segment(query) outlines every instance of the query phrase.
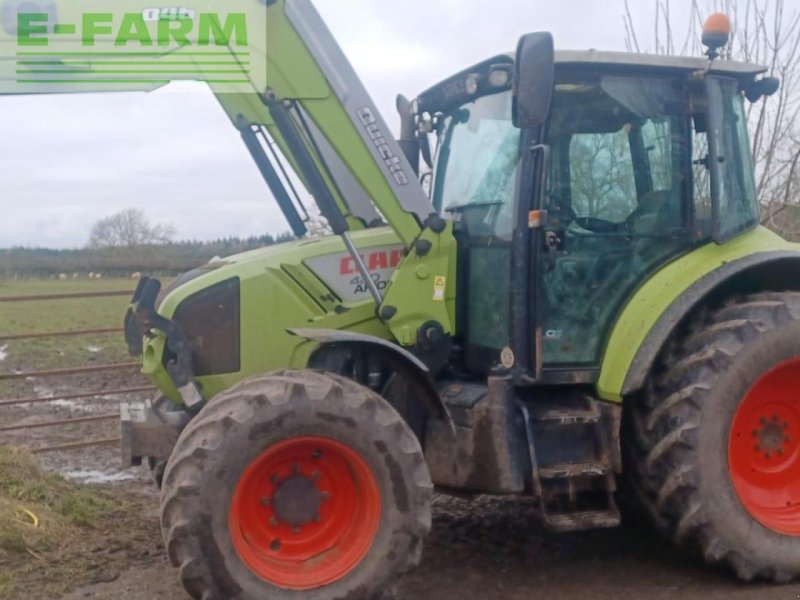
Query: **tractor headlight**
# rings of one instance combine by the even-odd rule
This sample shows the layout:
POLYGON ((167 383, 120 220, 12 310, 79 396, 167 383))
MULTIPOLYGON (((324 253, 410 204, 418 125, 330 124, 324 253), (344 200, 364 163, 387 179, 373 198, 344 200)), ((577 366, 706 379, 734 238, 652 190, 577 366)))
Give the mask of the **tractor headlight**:
POLYGON ((466 79, 464 84, 466 93, 471 96, 477 94, 479 87, 479 75, 475 74, 470 74, 466 79))
POLYGON ((509 84, 511 75, 509 70, 501 69, 493 69, 489 74, 489 83, 492 87, 497 88, 505 88, 509 84))
POLYGON ((237 276, 214 285, 190 296, 180 303, 174 313, 172 320, 182 328, 192 348, 194 376, 203 376, 235 373, 241 370, 240 349, 240 281, 237 276))

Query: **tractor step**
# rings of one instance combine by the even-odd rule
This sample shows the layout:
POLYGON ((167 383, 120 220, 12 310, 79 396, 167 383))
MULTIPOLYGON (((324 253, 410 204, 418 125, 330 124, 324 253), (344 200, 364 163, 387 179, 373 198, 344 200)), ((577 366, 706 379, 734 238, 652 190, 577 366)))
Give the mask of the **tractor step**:
POLYGON ((528 403, 531 417, 534 422, 549 425, 588 425, 600 422, 602 414, 594 399, 586 395, 580 394, 560 397, 556 400, 548 402, 535 401, 528 403))
POLYGON ((541 479, 564 479, 580 477, 601 477, 611 472, 611 467, 608 462, 600 461, 594 462, 561 464, 544 467, 539 467, 538 474, 541 479))
POLYGON ((583 395, 555 398, 531 399, 519 403, 526 429, 531 469, 531 481, 534 494, 539 498, 541 514, 545 526, 552 530, 561 532, 618 526, 622 520, 615 500, 616 480, 610 457, 609 441, 602 422, 602 413, 596 399, 583 395))
POLYGON ((599 423, 601 416, 600 410, 595 409, 552 409, 538 413, 534 413, 533 417, 536 422, 543 423, 551 423, 560 425, 581 424, 592 424, 599 423))
POLYGON ((562 513, 553 513, 546 516, 545 521, 545 525, 551 530, 558 532, 567 532, 591 529, 610 528, 618 526, 621 522, 621 517, 619 511, 615 509, 614 510, 582 511, 562 513))

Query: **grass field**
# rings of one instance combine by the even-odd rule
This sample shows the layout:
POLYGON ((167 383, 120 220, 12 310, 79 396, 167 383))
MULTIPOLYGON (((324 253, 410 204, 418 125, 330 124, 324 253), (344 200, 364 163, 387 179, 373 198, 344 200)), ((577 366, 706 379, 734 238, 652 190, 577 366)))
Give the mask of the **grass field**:
MULTIPOLYGON (((0 301, 0 336, 73 330, 121 327, 124 314, 130 299, 127 295, 102 298, 30 301, 5 303, 0 301)), ((33 364, 42 368, 73 366, 87 362, 95 352, 86 349, 99 347, 116 359, 122 358, 120 350, 125 350, 120 333, 76 338, 58 338, 29 341, 0 342, 8 347, 4 352, 8 354, 10 360, 24 365, 33 364)), ((0 281, 0 297, 61 294, 108 291, 132 291, 136 283, 130 280, 79 280, 75 281, 39 280, 0 281)))
MULTIPOLYGON (((55 369, 132 361, 125 348, 122 332, 112 333, 12 341, 3 341, 3 336, 107 328, 121 328, 124 314, 130 299, 127 294, 122 296, 83 299, 0 302, 0 373, 46 369, 55 369)), ((109 291, 132 292, 137 282, 129 279, 81 280, 0 280, 0 298, 11 297, 109 291)), ((31 391, 27 381, 0 382, 0 398, 13 396, 31 391)))
MULTIPOLYGON (((152 499, 122 489, 78 484, 43 469, 37 459, 24 450, 0 445, 0 598, 19 600, 59 598, 68 590, 87 583, 113 580, 133 565, 152 560, 151 555, 161 547, 160 533, 152 499)), ((144 486, 148 484, 138 482, 131 485, 144 486)))
POLYGON ((56 592, 51 586, 56 587, 63 581, 73 578, 76 562, 72 557, 90 549, 92 534, 97 535, 98 527, 109 526, 108 519, 115 511, 119 514, 125 507, 117 504, 106 494, 97 489, 77 486, 56 475, 45 473, 33 457, 21 450, 0 446, 0 563, 3 567, 0 577, 0 598, 11 597, 20 580, 39 578, 42 591, 56 592))

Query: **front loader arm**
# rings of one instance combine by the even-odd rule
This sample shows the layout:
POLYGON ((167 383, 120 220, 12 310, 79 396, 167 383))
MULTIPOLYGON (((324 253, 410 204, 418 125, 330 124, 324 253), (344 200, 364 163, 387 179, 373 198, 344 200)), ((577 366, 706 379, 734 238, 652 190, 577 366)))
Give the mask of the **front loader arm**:
MULTIPOLYGON (((362 263, 346 232, 386 221, 406 247, 409 257, 399 266, 385 296, 373 291, 380 315, 402 345, 415 345, 424 325, 438 324, 445 335, 453 332, 454 294, 455 246, 451 225, 438 218, 408 161, 340 48, 309 0, 199 0, 190 8, 151 8, 150 0, 132 0, 112 4, 104 0, 0 0, 0 94, 14 94, 151 90, 175 80, 205 80, 236 127, 247 137, 255 130, 266 131, 292 165, 336 234, 342 234, 356 263, 362 263)), ((294 230, 303 229, 297 214, 292 215, 287 196, 278 199, 294 230)), ((371 278, 363 263, 359 268, 369 285, 371 278)))
MULTIPOLYGON (((415 174, 349 62, 309 0, 277 0, 266 9, 265 68, 259 72, 267 74, 263 81, 253 81, 260 101, 251 104, 253 111, 243 116, 253 123, 266 125, 274 139, 278 142, 308 185, 307 176, 298 164, 299 157, 287 147, 286 136, 275 123, 274 112, 276 103, 286 105, 293 123, 306 130, 306 142, 317 146, 311 153, 328 168, 320 169, 329 189, 345 208, 345 214, 357 217, 366 214, 383 217, 408 248, 419 235, 424 222, 434 211, 417 180, 415 174)), ((225 94, 225 86, 211 85, 234 123, 241 118, 237 99, 225 94)))
POLYGON ((349 229, 361 228, 383 217, 408 247, 420 233, 423 223, 433 211, 408 162, 348 61, 309 0, 202 0, 190 9, 152 9, 148 0, 135 0, 111 6, 100 0, 6 0, 0 3, 0 93, 12 94, 151 90, 175 80, 206 80, 236 127, 265 126, 310 189, 312 177, 275 121, 275 111, 283 111, 314 162, 325 190, 310 190, 329 221, 337 218, 319 195, 327 193, 349 229))
MULTIPOLYGON (((455 334, 455 317, 456 245, 451 225, 436 217, 434 208, 424 193, 399 145, 392 139, 390 132, 350 64, 309 0, 276 0, 267 10, 266 94, 274 92, 278 100, 296 101, 346 165, 348 172, 357 179, 367 196, 409 250, 409 254, 393 275, 392 282, 382 300, 378 314, 387 324, 398 342, 405 346, 436 346, 427 338, 455 334)), ((269 130, 280 144, 285 143, 281 131, 272 125, 269 130)), ((217 94, 233 119, 235 112, 225 105, 230 98, 217 94)), ((253 105, 264 123, 263 108, 253 105)), ((344 193, 352 210, 354 196, 344 193)), ((294 161, 298 157, 289 152, 294 161)))

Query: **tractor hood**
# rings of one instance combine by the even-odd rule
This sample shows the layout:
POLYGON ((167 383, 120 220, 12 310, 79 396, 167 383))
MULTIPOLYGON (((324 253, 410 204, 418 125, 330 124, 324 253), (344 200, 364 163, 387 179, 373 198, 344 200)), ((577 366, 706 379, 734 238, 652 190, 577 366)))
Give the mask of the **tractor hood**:
MULTIPOLYGON (((181 332, 191 350, 192 377, 199 385, 203 397, 208 398, 249 376, 292 366, 301 367, 314 345, 288 333, 290 328, 321 328, 362 333, 388 340, 393 339, 389 329, 375 316, 375 306, 367 287, 340 238, 330 237, 288 242, 213 261, 178 278, 162 291, 156 305, 158 315, 181 332)), ((396 267, 404 256, 403 245, 389 227, 353 232, 352 237, 379 288, 385 290, 396 267)), ((143 371, 172 400, 181 401, 168 369, 175 358, 167 339, 169 334, 159 327, 145 342, 143 349, 143 371)))
MULTIPOLYGON (((183 299, 221 281, 232 278, 247 279, 259 276, 274 268, 295 275, 299 270, 319 280, 307 293, 314 293, 319 285, 327 287, 343 304, 370 300, 367 290, 360 290, 353 280, 358 277, 357 270, 341 239, 337 236, 327 236, 321 238, 297 240, 273 245, 220 259, 215 259, 178 277, 161 292, 157 306, 163 316, 170 317, 183 299)), ((362 255, 374 278, 379 281, 381 289, 385 288, 392 273, 403 256, 402 245, 396 235, 387 227, 352 232, 352 238, 357 247, 363 250, 362 255)))

